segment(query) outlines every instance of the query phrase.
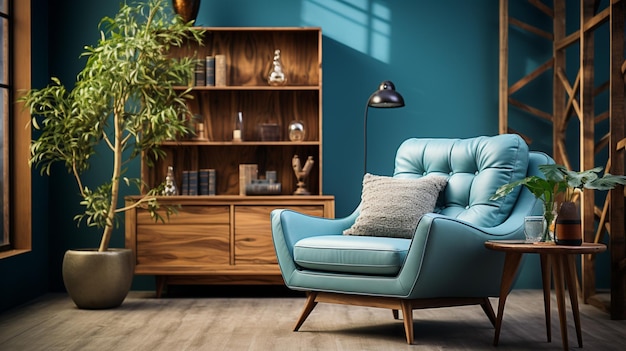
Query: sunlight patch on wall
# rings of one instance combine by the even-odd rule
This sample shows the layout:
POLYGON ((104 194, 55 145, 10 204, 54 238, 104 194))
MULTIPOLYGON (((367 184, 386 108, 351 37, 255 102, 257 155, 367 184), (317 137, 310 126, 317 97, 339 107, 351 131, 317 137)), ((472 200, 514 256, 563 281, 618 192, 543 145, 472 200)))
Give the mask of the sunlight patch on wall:
POLYGON ((323 34, 341 43, 384 63, 390 63, 391 12, 385 0, 303 0, 301 17, 304 26, 322 26, 323 34))

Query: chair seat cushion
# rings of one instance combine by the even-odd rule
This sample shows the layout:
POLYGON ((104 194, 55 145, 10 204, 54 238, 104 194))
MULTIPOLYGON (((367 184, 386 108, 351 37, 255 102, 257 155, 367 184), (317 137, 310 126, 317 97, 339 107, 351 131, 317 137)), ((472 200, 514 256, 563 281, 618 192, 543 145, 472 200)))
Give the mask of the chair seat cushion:
POLYGON ((294 246, 294 261, 303 268, 314 270, 371 275, 381 275, 392 276, 398 274, 404 262, 411 243, 411 239, 380 237, 332 235, 326 235, 306 238, 298 241, 294 246))

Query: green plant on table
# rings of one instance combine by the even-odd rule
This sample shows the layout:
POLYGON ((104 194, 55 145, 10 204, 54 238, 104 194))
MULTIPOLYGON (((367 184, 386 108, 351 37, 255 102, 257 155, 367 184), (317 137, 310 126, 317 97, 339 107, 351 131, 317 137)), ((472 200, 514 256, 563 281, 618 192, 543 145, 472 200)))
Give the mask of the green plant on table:
MULTIPOLYGON (((496 193, 490 197, 491 200, 496 200, 507 195, 519 186, 524 186, 537 198, 542 200, 544 204, 544 218, 548 224, 553 223, 555 216, 555 202, 558 194, 564 194, 564 201, 572 201, 576 193, 582 191, 582 188, 598 190, 609 190, 618 185, 626 185, 626 176, 618 175, 613 175, 606 172, 601 178, 599 175, 603 167, 596 167, 592 169, 578 172, 569 170, 563 165, 557 164, 547 164, 538 166, 539 170, 543 173, 544 177, 534 176, 530 176, 520 180, 506 184, 497 189, 496 193)), ((549 241, 549 229, 547 225, 542 240, 543 241, 549 241)))
MULTIPOLYGON (((165 0, 150 0, 133 6, 122 4, 117 16, 103 18, 100 23, 101 36, 96 46, 86 46, 82 56, 86 57, 86 63, 70 91, 54 76, 51 84, 41 89, 28 90, 20 99, 33 116, 31 121, 34 128, 40 130, 40 134, 30 145, 31 156, 30 164, 40 167, 41 173, 49 175, 53 164, 61 162, 74 177, 78 186, 85 212, 75 217, 79 224, 84 220, 87 225, 103 229, 98 251, 107 251, 113 229, 117 222, 116 215, 132 207, 141 206, 147 208, 155 219, 164 219, 156 212, 159 207, 155 196, 159 194, 158 188, 148 190, 142 198, 129 207, 117 207, 121 181, 126 186, 136 186, 139 191, 143 185, 139 178, 130 179, 124 176, 128 163, 145 152, 159 158, 163 153, 158 147, 160 143, 188 133, 187 121, 191 114, 185 101, 190 90, 175 88, 191 81, 194 64, 193 58, 174 59, 167 56, 167 52, 171 46, 180 46, 187 40, 201 41, 202 32, 166 10, 165 0), (108 180, 93 189, 85 185, 81 177, 89 167, 93 154, 106 148, 113 154, 112 173, 108 180)), ((167 209, 168 216, 172 209, 167 209)))

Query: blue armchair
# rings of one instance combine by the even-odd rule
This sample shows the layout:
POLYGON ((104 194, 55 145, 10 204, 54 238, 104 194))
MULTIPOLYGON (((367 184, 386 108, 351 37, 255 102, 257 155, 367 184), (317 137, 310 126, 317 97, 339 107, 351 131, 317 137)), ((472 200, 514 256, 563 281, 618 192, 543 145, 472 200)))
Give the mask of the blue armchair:
POLYGON ((488 297, 498 297, 504 258, 503 253, 487 250, 484 245, 486 240, 523 239, 524 216, 542 214, 542 205, 526 188, 518 187, 517 191, 497 201, 488 200, 499 186, 531 175, 541 175, 536 166, 552 162, 551 158, 541 153, 529 152, 526 144, 518 135, 508 134, 466 139, 407 139, 397 151, 393 178, 415 179, 430 175, 446 176, 447 184, 439 196, 435 210, 422 216, 416 226, 412 238, 405 238, 359 235, 343 235, 344 231, 352 226, 361 212, 363 201, 355 211, 345 218, 333 219, 313 217, 285 209, 274 210, 271 214, 272 233, 278 261, 285 284, 291 289, 308 292, 305 306, 293 330, 298 330, 319 301, 323 302, 386 308, 391 309, 395 318, 399 318, 398 310, 402 311, 407 343, 413 344, 413 309, 466 305, 480 305, 493 325, 496 317, 488 297))

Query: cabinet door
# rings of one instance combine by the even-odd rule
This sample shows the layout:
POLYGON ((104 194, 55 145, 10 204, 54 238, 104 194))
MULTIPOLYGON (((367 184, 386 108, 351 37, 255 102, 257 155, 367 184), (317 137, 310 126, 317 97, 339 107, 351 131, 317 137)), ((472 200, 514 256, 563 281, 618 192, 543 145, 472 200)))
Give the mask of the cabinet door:
POLYGON ((228 265, 230 261, 229 249, 230 215, 229 206, 204 206, 183 206, 164 223, 160 222, 155 222, 147 211, 138 211, 137 218, 137 265, 168 266, 183 266, 228 265))
POLYGON ((235 265, 248 264, 277 264, 277 261, 272 240, 270 218, 270 212, 277 208, 285 208, 292 209, 299 212, 315 216, 323 216, 324 212, 324 205, 290 206, 262 206, 247 205, 243 206, 236 206, 235 211, 235 265))

